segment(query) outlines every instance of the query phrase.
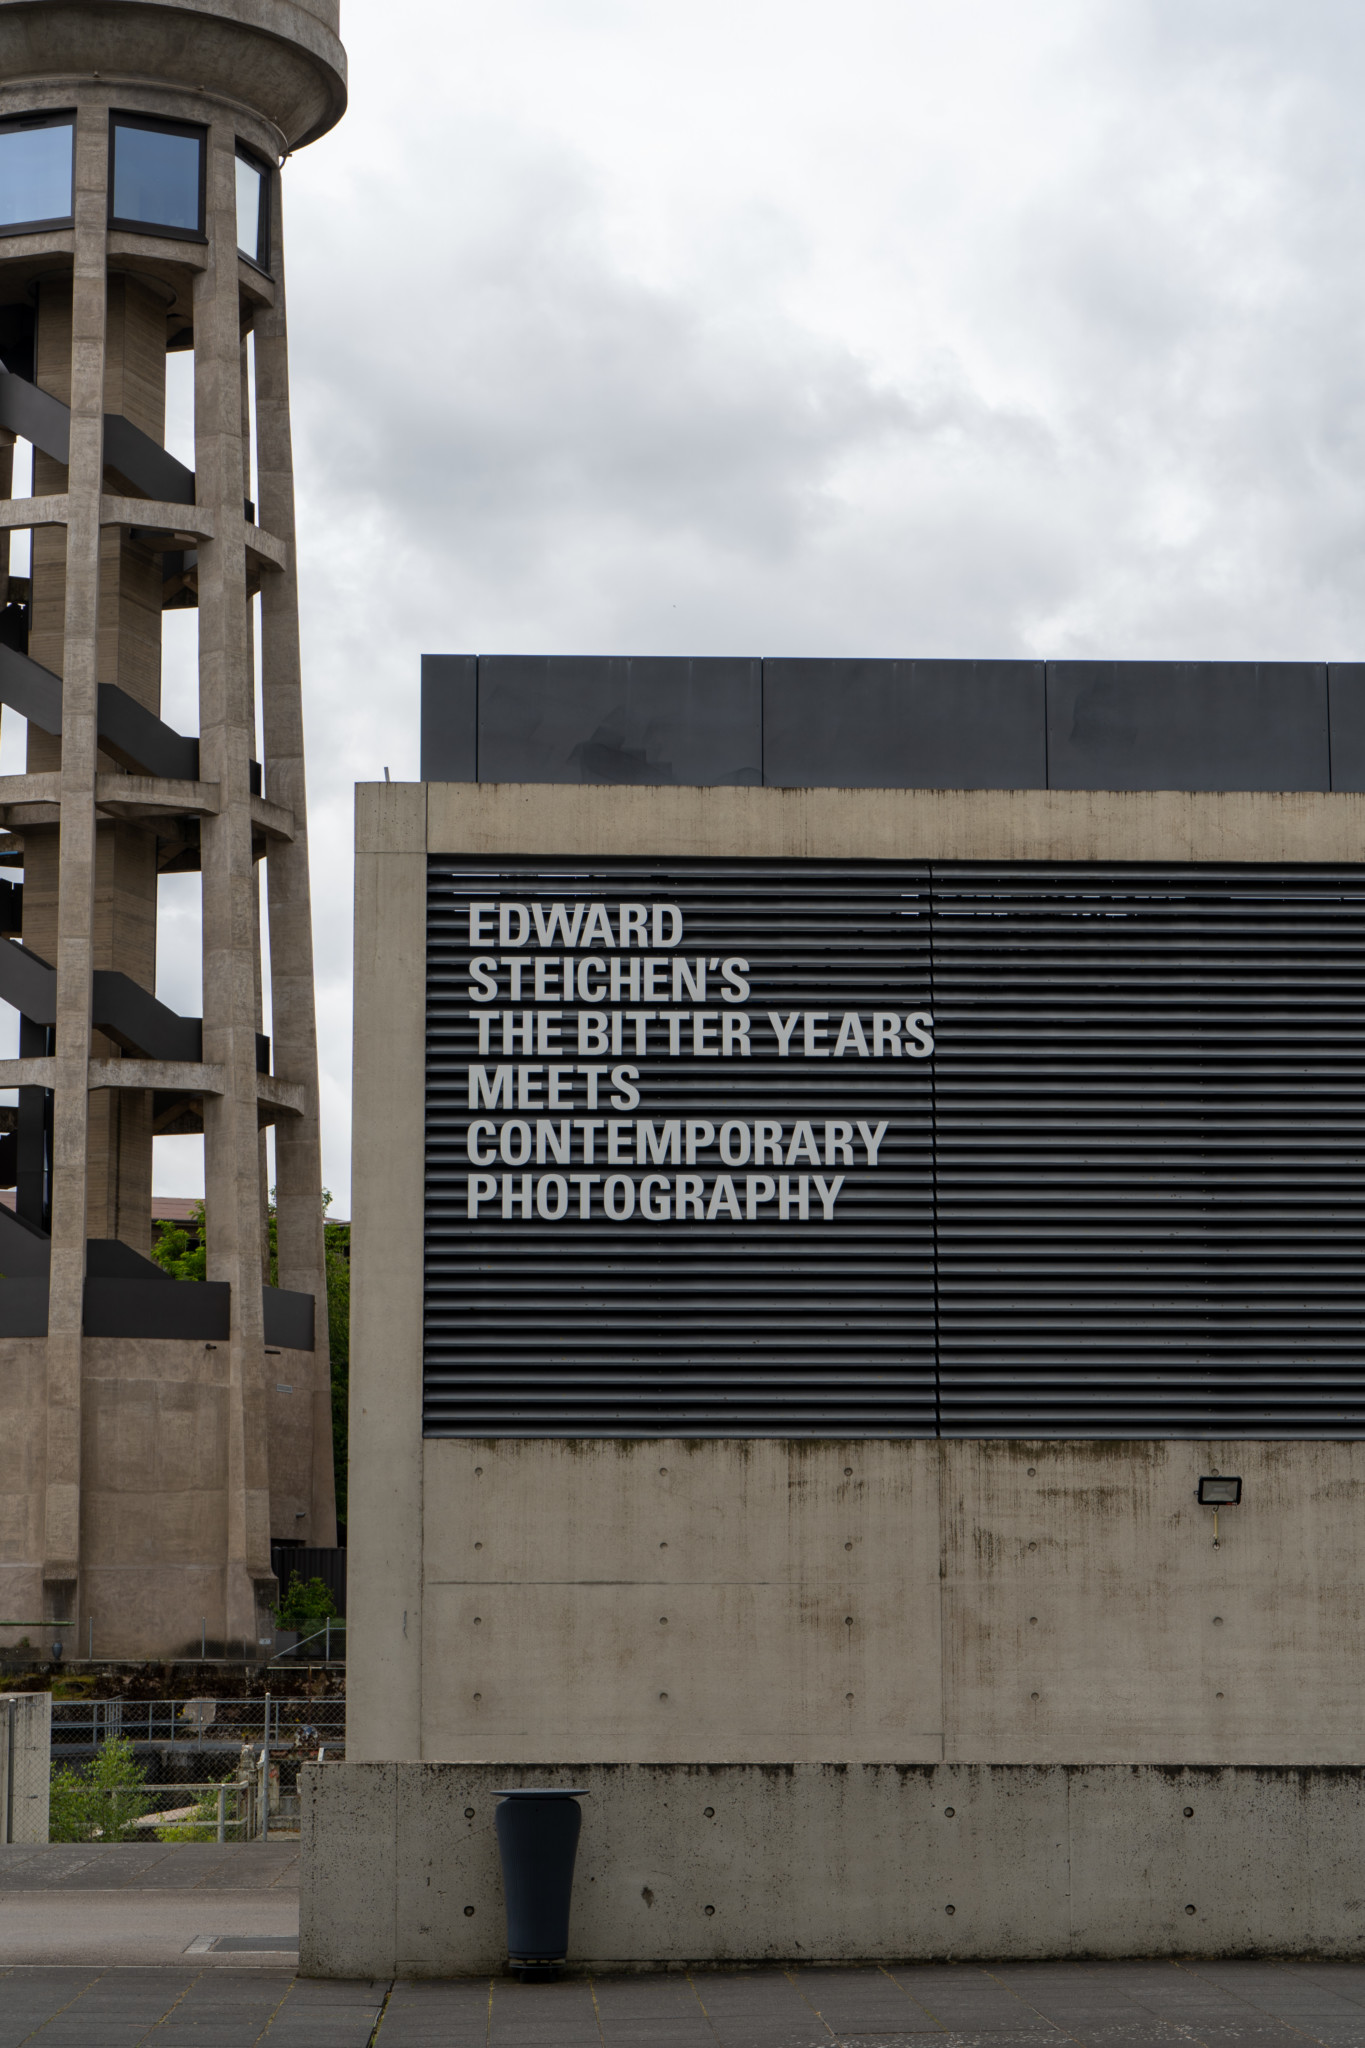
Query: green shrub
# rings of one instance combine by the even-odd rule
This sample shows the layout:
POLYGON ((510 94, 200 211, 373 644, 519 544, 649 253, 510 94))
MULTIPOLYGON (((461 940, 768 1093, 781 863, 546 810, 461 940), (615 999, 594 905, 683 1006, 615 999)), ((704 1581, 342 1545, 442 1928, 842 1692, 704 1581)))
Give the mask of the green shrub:
POLYGON ((330 1590, 321 1578, 315 1577, 305 1583, 297 1571, 293 1571, 283 1598, 273 1613, 276 1627, 304 1632, 338 1616, 338 1610, 330 1590))
MULTIPOLYGON (((195 1804, 193 1812, 186 1818, 155 1829, 156 1838, 162 1842, 217 1841, 218 1796, 215 1789, 203 1794, 195 1804)), ((242 1839, 242 1829, 229 1827, 226 1832, 226 1839, 233 1842, 242 1839)), ((226 1817, 230 1822, 235 1818, 230 1800, 226 1810, 226 1817)), ((227 1780, 228 1784, 234 1783, 236 1773, 230 1773, 227 1780)))
POLYGON ((55 1842, 128 1842, 140 1839, 141 1833, 134 1824, 146 1810, 145 1771, 136 1761, 130 1740, 115 1735, 104 1740, 96 1757, 78 1771, 64 1766, 52 1767, 49 1839, 55 1842))

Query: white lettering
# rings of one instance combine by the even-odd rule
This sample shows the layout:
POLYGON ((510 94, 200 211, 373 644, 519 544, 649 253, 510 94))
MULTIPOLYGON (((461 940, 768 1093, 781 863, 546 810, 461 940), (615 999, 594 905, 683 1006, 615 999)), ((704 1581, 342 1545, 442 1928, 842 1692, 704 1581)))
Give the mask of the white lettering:
POLYGON ((608 1066, 580 1065, 576 1071, 585 1076, 587 1084, 587 1107, 591 1110, 598 1108, 598 1087, 600 1078, 610 1071, 608 1066))
POLYGON ((694 1011, 692 1017, 694 1056, 718 1057, 718 1048, 707 1041, 716 1037, 716 1025, 720 1012, 694 1011))
POLYGON ((566 1178, 557 1174, 540 1177, 536 1189, 536 1205, 538 1214, 545 1220, 557 1221, 563 1218, 568 1208, 568 1188, 566 1178), (557 1206, 549 1207, 549 1198, 553 1194, 557 1206))
POLYGON ((715 1129, 712 1123, 703 1120, 687 1121, 685 1128, 685 1160, 688 1165, 697 1164, 697 1149, 709 1147, 715 1140, 715 1129))
POLYGON ((504 1219, 511 1219, 514 1202, 519 1206, 523 1219, 529 1219, 531 1212, 532 1190, 532 1176, 528 1174, 517 1175, 503 1174, 501 1178, 502 1212, 504 1219), (515 1183, 520 1178, 520 1189, 518 1193, 515 1183))
POLYGON ((825 1133, 825 1165, 840 1163, 850 1166, 854 1164, 852 1147, 853 1127, 851 1123, 839 1122, 826 1122, 824 1127, 825 1133))
POLYGON ((629 904, 622 902, 619 907, 618 917, 621 949, 625 949, 635 943, 642 949, 649 944, 647 930, 648 906, 640 904, 629 904))
POLYGON ((749 1036, 750 1019, 747 1013, 725 1013, 721 1017, 722 1037, 722 1056, 727 1058, 737 1055, 749 1058, 751 1051, 749 1036))
POLYGON ((604 1119, 573 1119, 574 1128, 582 1134, 582 1150, 585 1163, 592 1164, 595 1158, 595 1133, 604 1128, 604 1119))
POLYGON ((881 1057, 889 1051, 890 1055, 899 1057, 903 1051, 899 1038, 900 1020, 895 1013, 875 1013, 873 1017, 873 1057, 881 1057))
POLYGON ((470 1123, 467 1130, 467 1156, 474 1165, 487 1166, 494 1162, 495 1154, 482 1152, 479 1148, 480 1140, 486 1136, 496 1140, 498 1126, 490 1120, 481 1119, 470 1123))
POLYGON ((642 1180, 640 1188, 640 1214, 649 1221, 667 1221, 671 1215, 670 1182, 666 1176, 648 1175, 642 1180), (653 1193, 655 1189, 663 1191, 655 1205, 653 1193))
POLYGON ((789 1057, 790 1039, 800 1020, 800 1011, 792 1013, 790 1017, 784 1021, 780 1013, 768 1012, 768 1020, 779 1042, 779 1056, 789 1057))
POLYGON ((611 1081, 617 1092, 611 1097, 611 1106, 622 1111, 630 1111, 639 1105, 641 1091, 633 1085, 639 1078, 639 1071, 635 1066, 622 1065, 611 1068, 611 1081))
POLYGON ((517 1070, 518 1084, 517 1105, 518 1109, 536 1109, 544 1106, 541 1100, 542 1084, 538 1078, 545 1070, 539 1065, 520 1065, 517 1070))
POLYGON ((481 1203, 490 1200, 496 1195, 498 1186, 497 1179, 489 1175, 470 1175, 467 1182, 467 1215, 472 1218, 478 1218, 481 1203))
POLYGON ((722 961, 721 969, 722 981, 727 985, 722 991, 722 1000, 729 1002, 746 1002, 750 993, 750 985, 747 977, 748 961, 737 957, 722 961))
POLYGON ((581 1219, 589 1218, 591 1211, 591 1191, 599 1182, 602 1176, 595 1174, 576 1173, 568 1176, 569 1181, 579 1189, 579 1215, 581 1219))
POLYGON ((783 1164, 782 1151, 783 1127, 781 1123, 761 1121, 754 1124, 754 1145, 753 1158, 756 1165, 761 1166, 768 1160, 777 1165, 783 1164))
POLYGON ((609 1052, 608 1031, 608 1018, 605 1012, 580 1010, 578 1014, 578 1036, 577 1049, 580 1054, 600 1054, 609 1052))
POLYGON ((547 1151, 556 1163, 567 1164, 571 1158, 571 1126, 569 1120, 563 1120, 557 1125, 553 1122, 542 1119, 536 1121, 536 1163, 543 1166, 547 1161, 547 1151))
POLYGON ((594 903, 589 909, 579 944, 582 949, 591 945, 598 935, 609 949, 615 949, 616 942, 604 905, 594 903))
POLYGON ((501 904, 499 911, 499 943, 503 946, 520 947, 527 943, 530 927, 530 916, 523 906, 515 904, 501 904), (517 932, 513 936, 512 919, 520 920, 517 932))
POLYGON ((828 1187, 822 1175, 813 1176, 815 1187, 822 1204, 824 1220, 833 1220, 835 1203, 844 1183, 845 1175, 839 1174, 828 1187))
POLYGON ((539 1054, 561 1051, 560 1039, 562 1012, 558 1010, 543 1010, 535 1013, 537 1018, 537 1038, 536 1049, 539 1054))
POLYGON ((677 1166, 680 1160, 680 1136, 681 1128, 679 1120, 665 1121, 657 1136, 653 1120, 640 1120, 636 1125, 636 1164, 646 1164, 651 1160, 659 1165, 668 1161, 677 1166))
POLYGON ((797 1178, 797 1194, 793 1198, 790 1178, 786 1175, 779 1176, 779 1219, 784 1222, 789 1220, 791 1202, 796 1199, 799 1220, 809 1220, 809 1177, 803 1174, 797 1178))
POLYGON ((888 1122, 884 1119, 873 1129, 869 1124, 859 1121, 857 1127, 867 1152, 867 1164, 871 1167, 877 1167, 879 1147, 889 1127, 888 1122))
POLYGON ((577 976, 579 1000, 589 1004, 599 1003, 605 999, 608 964, 605 960, 592 958, 579 962, 577 976), (590 986, 590 977, 594 977, 594 985, 590 986))
POLYGON ((513 1106, 512 1081, 512 1067, 508 1065, 495 1067, 491 1082, 483 1065, 470 1065, 469 1073, 468 1107, 475 1109, 480 1107, 495 1108, 501 1104, 510 1110, 513 1106))
POLYGON ((469 942, 471 949, 491 941, 493 934, 484 930, 484 918, 494 916, 495 905, 471 903, 468 911, 469 935, 469 942))
POLYGON ((606 1178, 603 1188, 603 1207, 605 1213, 611 1221, 622 1221, 631 1218, 635 1208, 635 1181, 629 1176, 617 1175, 606 1178), (616 1207, 619 1199, 621 1206, 616 1207))
POLYGON ((703 1220, 703 1199, 705 1183, 701 1176, 683 1174, 676 1178, 676 1212, 679 1221, 684 1220, 689 1213, 699 1220, 703 1220))
POLYGON ((906 1017, 905 1029, 917 1042, 907 1049, 911 1058, 922 1058, 930 1056, 934 1050, 934 1039, 932 1035, 933 1020, 931 1015, 920 1013, 906 1017))
POLYGON ((470 973, 473 978, 468 993, 471 1001, 496 1001, 498 992, 497 985, 498 960, 490 955, 472 959, 470 963, 470 973))
POLYGON ((795 1125, 792 1140, 787 1152, 786 1165, 792 1165, 804 1158, 816 1165, 822 1164, 817 1147, 812 1123, 803 1121, 795 1125))
POLYGON ((490 1033, 491 1025, 498 1013, 486 1010, 466 1012, 469 1021, 477 1021, 479 1030, 479 1040, 478 1049, 481 1055, 486 1056, 490 1053, 490 1033))
POLYGON ((675 959, 672 963, 672 999, 675 1003, 685 1001, 701 1004, 706 1002, 706 984, 707 970, 705 957, 697 956, 695 976, 684 958, 675 959))
POLYGON ((726 1174, 715 1179, 706 1214, 708 1220, 715 1220, 722 1210, 736 1221, 743 1220, 737 1193, 732 1178, 726 1174))
POLYGON ((755 1220, 758 1204, 772 1201, 776 1191, 776 1182, 770 1175, 746 1175, 746 1218, 751 1221, 755 1220))
POLYGON ((539 903, 532 906, 538 942, 542 947, 550 948, 556 944, 556 930, 562 932, 564 945, 569 949, 576 946, 584 915, 584 905, 574 905, 571 921, 564 904, 556 903, 549 906, 548 915, 539 903))
POLYGON ((829 1057, 827 1045, 816 1043, 817 1036, 822 1041, 828 1038, 828 1032, 826 1026, 829 1013, 806 1011, 804 1015, 804 1052, 807 1057, 829 1057))
POLYGON ((532 1138, 530 1124, 519 1120, 504 1122, 499 1133, 499 1151, 504 1164, 519 1166, 527 1162, 531 1154, 532 1138))
POLYGON ((856 1050, 859 1057, 869 1057, 869 1050, 860 1019, 856 1013, 844 1013, 834 1051, 834 1057, 839 1057, 849 1050, 856 1050))
POLYGON ((571 1065, 550 1065, 547 1069, 547 1107, 556 1109, 572 1099, 572 1080, 566 1085, 562 1077, 572 1076, 574 1069, 571 1065))
POLYGON ((655 947, 670 949, 680 944, 683 933, 683 919, 680 911, 673 905, 655 904, 652 913, 652 941, 655 947), (665 930, 664 920, 671 920, 669 929, 665 930))

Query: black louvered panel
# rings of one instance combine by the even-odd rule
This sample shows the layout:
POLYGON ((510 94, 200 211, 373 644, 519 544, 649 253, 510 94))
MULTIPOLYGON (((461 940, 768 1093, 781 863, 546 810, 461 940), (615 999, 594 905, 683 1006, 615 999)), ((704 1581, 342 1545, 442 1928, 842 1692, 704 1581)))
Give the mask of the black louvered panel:
MULTIPOLYGON (((920 1012, 930 1008, 925 869, 886 863, 467 863, 433 857, 429 874, 425 1422, 429 1435, 737 1436, 934 1435, 935 1431, 930 1060, 778 1056, 767 1011, 920 1012), (646 1056, 619 1055, 640 1069, 638 1118, 780 1123, 788 1146, 798 1121, 889 1121, 876 1169, 850 1172, 831 1221, 730 1221, 606 1221, 595 1188, 590 1219, 503 1218, 496 1203, 468 1216, 469 1065, 480 1060, 470 1004, 470 896, 519 903, 675 904, 684 916, 681 956, 748 961, 751 1057, 668 1057, 658 1026, 646 1056)), ((711 1147, 695 1163, 709 1190, 726 1168, 711 1147)), ((586 1116, 582 1081, 569 1107, 546 1120, 586 1116)), ((528 1122, 498 1106, 483 1122, 528 1122)), ((639 1182, 649 1164, 618 1167, 639 1182)), ((505 977, 498 1009, 512 1007, 505 977)), ((511 957, 494 943, 479 954, 511 957)), ((554 1174, 550 1158, 529 1172, 554 1174)))
POLYGON ((943 1435, 1001 1437, 1358 1436, 1365 1421, 1365 1048, 1365 880, 1360 869, 1051 866, 935 867, 933 933, 940 1396, 943 1435))

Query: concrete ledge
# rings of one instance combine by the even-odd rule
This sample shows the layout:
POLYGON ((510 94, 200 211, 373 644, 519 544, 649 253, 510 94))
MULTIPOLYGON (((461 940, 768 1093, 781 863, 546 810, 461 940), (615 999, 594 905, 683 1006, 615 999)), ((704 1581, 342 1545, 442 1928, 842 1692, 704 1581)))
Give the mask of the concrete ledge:
POLYGON ((415 836, 430 852, 468 855, 834 858, 944 860, 1358 862, 1365 839, 1365 796, 1350 793, 1006 790, 727 787, 433 783, 388 786, 378 802, 372 785, 357 786, 357 843, 359 852, 401 852, 415 836))
POLYGON ((496 1787, 526 1783, 588 1786, 571 1921, 570 1963, 585 1969, 749 1962, 1298 1954, 1365 1956, 1364 1769, 1127 1766, 578 1764, 557 1768, 396 1762, 308 1766, 303 1772, 301 1970, 317 1977, 442 1977, 495 1971, 506 1961, 503 1905, 493 1824, 496 1787))

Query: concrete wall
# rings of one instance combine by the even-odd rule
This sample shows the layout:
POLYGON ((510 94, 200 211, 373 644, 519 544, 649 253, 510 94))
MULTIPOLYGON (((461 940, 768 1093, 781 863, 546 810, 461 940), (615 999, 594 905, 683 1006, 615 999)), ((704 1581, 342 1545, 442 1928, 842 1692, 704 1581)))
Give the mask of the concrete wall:
POLYGON ((570 1931, 570 1964, 582 1967, 751 1962, 1257 1954, 1359 1956, 1365 1951, 1365 1771, 1114 1767, 577 1765, 525 1774, 512 1765, 343 1764, 311 1766, 304 1772, 301 1955, 304 1974, 319 1976, 444 1976, 495 1970, 506 1961, 505 1928, 493 1824, 496 1787, 526 1781, 587 1786, 570 1931))
POLYGON ((50 1821, 51 1693, 0 1695, 0 1842, 32 1844, 48 1842, 50 1821))
POLYGON ((427 1441, 421 1435, 425 876, 427 851, 1264 860, 1356 859, 1365 841, 1365 797, 1350 796, 379 785, 358 791, 350 1570, 351 1758, 554 1762, 576 1754, 635 1761, 1351 1764, 1360 1756, 1356 1705, 1362 1668, 1362 1447, 1349 1444, 595 1443, 427 1441), (1221 1516, 1221 1548, 1192 1496, 1200 1472, 1241 1471, 1246 1502, 1221 1516))
MULTIPOLYGON (((1356 1764, 1360 1758, 1360 1686, 1365 1667, 1365 1444, 1134 1442, 1127 1443, 432 1440, 425 1445, 421 1758, 552 1763, 582 1753, 624 1761, 1356 1764), (1244 1503, 1214 1516, 1194 1498, 1201 1472, 1240 1473, 1244 1503)), ((350 1755, 385 1753, 352 1724, 350 1755)))

